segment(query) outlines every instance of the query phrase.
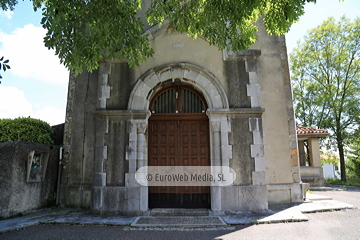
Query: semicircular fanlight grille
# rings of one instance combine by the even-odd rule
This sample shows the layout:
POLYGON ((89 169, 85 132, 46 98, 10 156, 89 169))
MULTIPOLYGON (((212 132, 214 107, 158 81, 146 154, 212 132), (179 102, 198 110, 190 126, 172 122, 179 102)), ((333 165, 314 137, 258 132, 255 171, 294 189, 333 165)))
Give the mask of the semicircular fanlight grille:
POLYGON ((159 95, 156 99, 151 109, 152 113, 201 113, 205 112, 205 107, 202 100, 196 93, 184 88, 170 88, 159 95))
POLYGON ((204 105, 198 95, 193 92, 186 89, 182 89, 182 112, 185 113, 201 113, 205 111, 204 105))
POLYGON ((155 100, 152 111, 155 113, 175 113, 176 111, 176 93, 175 89, 170 89, 160 94, 156 100, 155 100))

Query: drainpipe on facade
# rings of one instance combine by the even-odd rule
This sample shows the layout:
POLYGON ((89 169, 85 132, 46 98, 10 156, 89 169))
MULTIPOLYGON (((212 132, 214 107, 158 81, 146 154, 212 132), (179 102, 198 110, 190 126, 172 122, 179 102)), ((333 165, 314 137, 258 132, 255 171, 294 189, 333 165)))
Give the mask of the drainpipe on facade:
POLYGON ((60 147, 59 152, 59 157, 58 174, 57 184, 56 197, 56 206, 59 206, 60 196, 60 184, 61 178, 62 162, 62 153, 63 147, 60 147))

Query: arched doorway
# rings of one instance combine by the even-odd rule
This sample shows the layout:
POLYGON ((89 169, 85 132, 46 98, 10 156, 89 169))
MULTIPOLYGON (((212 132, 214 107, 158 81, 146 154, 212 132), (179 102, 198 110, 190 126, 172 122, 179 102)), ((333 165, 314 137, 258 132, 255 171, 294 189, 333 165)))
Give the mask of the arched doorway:
MULTIPOLYGON (((182 84, 180 80, 163 84, 152 98, 149 105, 149 109, 153 115, 149 118, 148 133, 148 166, 210 166, 210 158, 209 121, 205 112, 207 108, 207 104, 202 94, 191 86, 182 84)), ((206 186, 177 186, 169 187, 164 186, 160 187, 149 187, 149 208, 210 208, 210 187, 206 186)))

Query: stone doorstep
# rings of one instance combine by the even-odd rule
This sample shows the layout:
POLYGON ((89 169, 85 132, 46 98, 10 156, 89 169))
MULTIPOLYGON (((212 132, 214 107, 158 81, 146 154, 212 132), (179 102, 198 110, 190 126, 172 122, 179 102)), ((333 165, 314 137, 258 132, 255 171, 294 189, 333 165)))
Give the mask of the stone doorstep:
POLYGON ((225 227, 229 226, 225 222, 221 217, 209 216, 172 216, 174 217, 166 216, 162 217, 158 216, 156 217, 139 217, 129 226, 137 228, 161 227, 172 228, 177 227, 184 228, 182 227, 192 228, 212 228, 225 227))
POLYGON ((150 216, 209 216, 209 210, 205 208, 193 209, 173 208, 155 208, 150 211, 150 216))

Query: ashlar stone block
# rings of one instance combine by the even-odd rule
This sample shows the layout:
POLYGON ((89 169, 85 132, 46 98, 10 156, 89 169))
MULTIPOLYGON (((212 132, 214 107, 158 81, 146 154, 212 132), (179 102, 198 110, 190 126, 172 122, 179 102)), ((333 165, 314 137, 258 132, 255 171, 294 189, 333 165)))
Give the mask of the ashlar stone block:
POLYGON ((256 83, 260 82, 258 80, 258 76, 257 72, 250 72, 248 73, 249 75, 249 82, 252 83, 256 83))
POLYGON ((157 76, 159 75, 153 74, 151 76, 147 77, 144 79, 144 83, 151 89, 153 89, 160 81, 159 77, 157 76))
POLYGON ((252 181, 253 185, 265 185, 265 171, 256 171, 252 172, 252 181))
POLYGON ((196 80, 199 74, 198 72, 193 71, 186 69, 184 69, 184 78, 192 80, 196 80))
POLYGON ((264 171, 265 173, 265 162, 264 158, 255 158, 255 171, 264 171))
POLYGON ((172 69, 172 78, 174 79, 179 78, 177 79, 182 79, 184 76, 184 69, 180 68, 174 68, 176 69, 172 69))
POLYGON ((264 156, 264 145, 262 144, 253 144, 255 145, 251 145, 251 157, 258 158, 263 158, 264 156))
POLYGON ((172 75, 170 69, 166 70, 162 72, 158 73, 158 77, 161 82, 171 79, 172 79, 172 75))

